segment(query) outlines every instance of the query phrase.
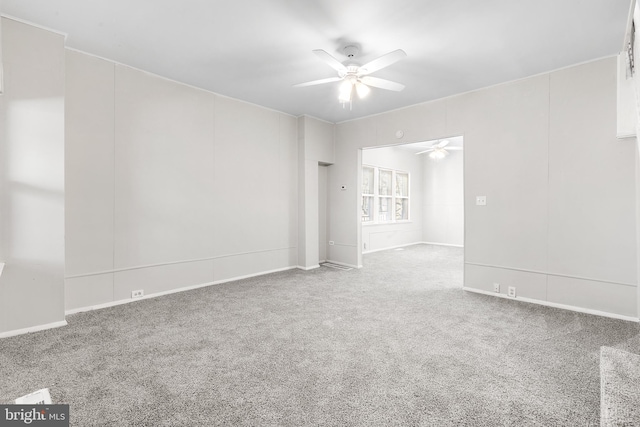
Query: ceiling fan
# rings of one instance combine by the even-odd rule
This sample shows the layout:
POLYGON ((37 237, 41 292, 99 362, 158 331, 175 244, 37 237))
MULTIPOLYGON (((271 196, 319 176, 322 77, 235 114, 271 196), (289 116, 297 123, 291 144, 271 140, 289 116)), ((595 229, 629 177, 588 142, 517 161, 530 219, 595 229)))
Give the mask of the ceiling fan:
MULTIPOLYGON (((354 64, 345 65, 325 51, 321 49, 317 49, 312 52, 319 58, 338 72, 338 76, 297 84, 293 87, 303 87, 335 82, 342 81, 339 92, 339 100, 343 105, 348 102, 352 102, 352 97, 354 90, 361 99, 366 96, 370 91, 370 87, 374 87, 394 91, 399 91, 403 90, 405 86, 399 83, 384 79, 370 76, 370 74, 391 65, 407 56, 403 50, 399 49, 386 54, 361 66, 354 64)), ((351 45, 344 47, 344 54, 349 58, 355 57, 359 51, 358 47, 351 45)))
POLYGON ((453 146, 446 148, 450 142, 446 140, 441 140, 431 145, 431 147, 426 150, 421 151, 415 154, 417 155, 426 153, 430 153, 429 157, 435 160, 439 160, 442 159, 449 154, 449 151, 456 151, 463 150, 463 147, 459 146, 453 146))

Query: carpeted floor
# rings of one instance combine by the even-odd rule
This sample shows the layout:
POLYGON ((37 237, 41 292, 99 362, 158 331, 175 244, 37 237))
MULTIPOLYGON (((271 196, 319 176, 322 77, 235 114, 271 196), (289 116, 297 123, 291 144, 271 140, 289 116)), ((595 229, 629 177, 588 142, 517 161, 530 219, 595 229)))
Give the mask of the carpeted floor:
POLYGON ((600 422, 600 347, 604 345, 640 354, 640 325, 471 293, 462 291, 462 249, 420 245, 366 255, 364 270, 342 271, 325 267, 307 272, 293 270, 70 316, 67 327, 0 340, 0 402, 10 403, 14 398, 47 386, 55 403, 70 403, 72 426, 168 426, 598 426, 600 422))
POLYGON ((601 427, 631 427, 640 426, 640 356, 635 354, 609 347, 602 347, 601 352, 600 372, 601 380, 601 427))

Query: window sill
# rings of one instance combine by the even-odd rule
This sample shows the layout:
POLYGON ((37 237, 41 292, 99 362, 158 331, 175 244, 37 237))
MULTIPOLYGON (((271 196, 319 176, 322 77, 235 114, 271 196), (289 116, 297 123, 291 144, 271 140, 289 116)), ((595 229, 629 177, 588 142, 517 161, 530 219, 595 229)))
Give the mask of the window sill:
POLYGON ((394 225, 397 225, 410 224, 414 221, 408 220, 401 220, 403 221, 387 222, 361 222, 361 225, 366 227, 373 226, 394 225))

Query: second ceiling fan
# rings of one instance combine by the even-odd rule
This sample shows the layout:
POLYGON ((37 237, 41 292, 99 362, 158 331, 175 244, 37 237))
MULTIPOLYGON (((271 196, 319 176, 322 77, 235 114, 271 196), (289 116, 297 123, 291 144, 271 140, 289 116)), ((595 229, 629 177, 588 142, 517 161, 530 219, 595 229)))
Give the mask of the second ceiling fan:
POLYGON ((435 160, 440 160, 447 156, 449 151, 454 151, 463 150, 463 147, 459 146, 448 146, 450 142, 446 140, 440 140, 430 146, 428 149, 415 153, 417 155, 429 153, 429 157, 435 160))
MULTIPOLYGON (((386 54, 361 66, 353 64, 345 65, 325 51, 321 49, 317 49, 312 52, 331 67, 338 72, 338 76, 297 84, 293 87, 303 87, 335 82, 343 81, 340 87, 339 96, 339 101, 344 104, 352 101, 352 97, 354 90, 361 99, 368 94, 370 90, 369 86, 394 91, 399 91, 403 90, 405 86, 399 83, 384 79, 370 76, 374 72, 391 65, 407 56, 403 50, 399 49, 386 54)), ((344 47, 344 54, 349 58, 355 57, 359 51, 358 47, 351 45, 344 47)))

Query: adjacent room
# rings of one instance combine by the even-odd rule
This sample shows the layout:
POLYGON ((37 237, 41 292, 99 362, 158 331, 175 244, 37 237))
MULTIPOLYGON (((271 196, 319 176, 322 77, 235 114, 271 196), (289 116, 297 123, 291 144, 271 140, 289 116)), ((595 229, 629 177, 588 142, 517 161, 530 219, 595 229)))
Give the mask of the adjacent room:
POLYGON ((43 413, 63 417, 68 425, 179 426, 594 426, 640 425, 640 250, 640 198, 638 141, 640 86, 635 67, 636 29, 640 14, 635 0, 453 2, 444 0, 375 1, 295 0, 65 2, 61 0, 0 0, 0 424, 43 413))

